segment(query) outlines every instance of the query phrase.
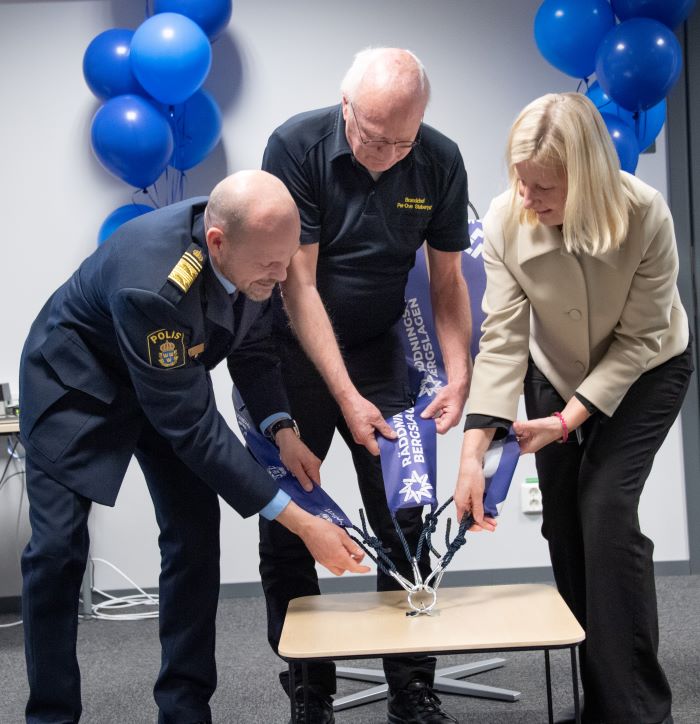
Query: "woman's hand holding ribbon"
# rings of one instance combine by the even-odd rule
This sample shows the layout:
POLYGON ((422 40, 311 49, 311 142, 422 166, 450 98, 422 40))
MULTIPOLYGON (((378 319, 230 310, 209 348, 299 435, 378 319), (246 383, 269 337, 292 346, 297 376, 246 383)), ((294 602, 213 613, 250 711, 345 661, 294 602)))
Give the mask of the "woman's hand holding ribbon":
POLYGON ((457 481, 454 493, 454 498, 458 520, 461 521, 464 515, 472 515, 475 524, 469 529, 474 532, 481 530, 494 531, 497 524, 493 518, 484 515, 483 503, 485 484, 483 465, 484 456, 493 437, 494 429, 471 429, 466 431, 464 435, 457 481))

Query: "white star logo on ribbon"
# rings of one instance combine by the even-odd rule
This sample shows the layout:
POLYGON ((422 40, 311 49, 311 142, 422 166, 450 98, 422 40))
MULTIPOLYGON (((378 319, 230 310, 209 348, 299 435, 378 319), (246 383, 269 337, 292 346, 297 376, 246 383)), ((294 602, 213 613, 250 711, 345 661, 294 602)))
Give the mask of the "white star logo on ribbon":
POLYGON ((442 382, 437 378, 428 374, 426 374, 421 381, 418 397, 426 395, 430 397, 434 396, 438 390, 442 388, 442 382))
POLYGON ((287 473, 287 469, 282 466, 268 466, 267 470, 269 474, 272 478, 276 480, 284 477, 287 473))
POLYGON ((433 488, 428 481, 428 473, 421 475, 414 469, 410 478, 405 478, 401 481, 406 484, 399 492, 404 495, 403 503, 406 503, 412 500, 420 504, 423 497, 431 500, 433 488))

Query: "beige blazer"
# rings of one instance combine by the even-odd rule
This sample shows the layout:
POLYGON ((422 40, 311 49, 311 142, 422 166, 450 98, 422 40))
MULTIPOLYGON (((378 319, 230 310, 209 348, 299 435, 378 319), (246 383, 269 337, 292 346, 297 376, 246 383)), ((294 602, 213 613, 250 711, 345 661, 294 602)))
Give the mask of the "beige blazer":
POLYGON ((676 286, 678 259, 673 223, 669 209, 660 193, 631 175, 621 172, 623 183, 633 197, 628 236, 621 249, 596 257, 565 252, 561 232, 555 227, 521 224, 510 213, 511 191, 494 199, 484 220, 484 258, 488 282, 482 306, 487 316, 476 361, 467 411, 515 420, 529 355, 566 402, 577 391, 607 415, 612 415, 631 385, 644 373, 685 350, 688 342, 688 322, 676 286))

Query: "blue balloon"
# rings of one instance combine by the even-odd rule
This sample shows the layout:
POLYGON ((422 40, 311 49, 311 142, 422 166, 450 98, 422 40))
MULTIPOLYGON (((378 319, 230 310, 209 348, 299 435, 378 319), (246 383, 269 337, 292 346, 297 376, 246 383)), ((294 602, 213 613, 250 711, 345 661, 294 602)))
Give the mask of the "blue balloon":
POLYGON ((534 36, 538 48, 547 61, 566 74, 579 78, 586 78, 594 72, 596 51, 604 36, 614 27, 615 19, 608 0, 545 0, 537 11, 534 23, 534 36))
POLYGON ((618 155, 622 170, 634 174, 637 166, 639 154, 639 146, 633 128, 628 125, 617 116, 604 113, 601 115, 609 132, 618 155))
POLYGON ((594 82, 586 92, 586 96, 591 100, 601 113, 616 116, 633 128, 638 141, 640 151, 646 150, 659 134, 666 120, 667 106, 666 99, 646 111, 641 112, 637 114, 622 108, 611 99, 603 90, 598 82, 594 82))
POLYGON ((173 133, 175 146, 170 165, 179 170, 184 171, 189 169, 200 163, 209 154, 219 141, 221 134, 222 120, 220 110, 215 100, 206 90, 200 89, 183 104, 176 106, 167 114, 173 133))
POLYGON ((130 53, 130 46, 134 31, 127 29, 115 28, 102 32, 91 41, 86 50, 83 59, 83 72, 87 85, 94 94, 102 100, 125 94, 144 94, 144 90, 138 82, 132 71, 129 57, 130 53))
POLYGON ((98 232, 98 245, 100 245, 118 228, 127 221, 149 212, 154 209, 147 205, 131 203, 117 208, 108 215, 103 222, 98 232))
POLYGON ((98 159, 107 170, 128 183, 139 188, 144 188, 152 184, 166 168, 174 147, 172 131, 167 121, 157 109, 142 97, 131 95, 122 95, 109 100, 97 111, 92 121, 91 134, 92 147, 98 159))
POLYGON ((619 19, 623 21, 633 18, 644 17, 653 19, 663 23, 673 29, 684 21, 690 14, 696 4, 696 0, 611 0, 612 9, 619 19))
POLYGON ((644 18, 623 21, 606 35, 597 51, 596 72, 601 87, 618 105, 630 111, 646 110, 661 102, 679 77, 682 64, 681 48, 672 31, 660 22, 644 18))
POLYGON ((212 55, 210 43, 204 31, 194 22, 183 15, 175 13, 160 13, 144 21, 136 30, 131 45, 131 63, 134 74, 147 92, 160 102, 175 105, 183 102, 199 89, 209 73, 212 55))
POLYGON ((232 12, 232 0, 208 0, 204 3, 200 0, 154 0, 154 13, 172 12, 181 14, 191 19, 199 25, 212 41, 228 26, 232 12))

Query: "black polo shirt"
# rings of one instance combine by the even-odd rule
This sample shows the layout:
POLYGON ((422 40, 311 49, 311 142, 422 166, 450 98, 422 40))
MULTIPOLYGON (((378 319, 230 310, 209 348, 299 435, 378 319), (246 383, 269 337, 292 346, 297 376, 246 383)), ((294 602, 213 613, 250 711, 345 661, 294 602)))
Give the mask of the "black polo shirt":
POLYGON ((280 178, 289 189, 301 213, 301 244, 319 244, 317 286, 341 345, 352 347, 387 331, 403 315, 406 279, 415 262, 415 253, 424 241, 440 251, 461 251, 469 246, 467 218, 468 191, 466 171, 457 144, 429 126, 422 123, 419 144, 404 159, 382 174, 376 182, 367 170, 356 161, 347 142, 341 105, 296 115, 275 130, 269 140, 264 154, 262 167, 280 178))

